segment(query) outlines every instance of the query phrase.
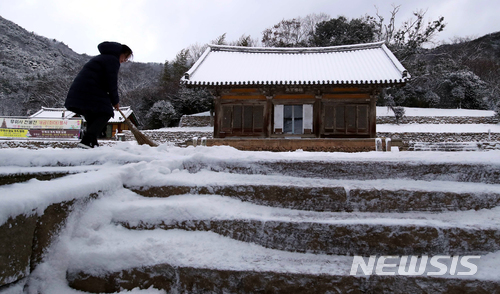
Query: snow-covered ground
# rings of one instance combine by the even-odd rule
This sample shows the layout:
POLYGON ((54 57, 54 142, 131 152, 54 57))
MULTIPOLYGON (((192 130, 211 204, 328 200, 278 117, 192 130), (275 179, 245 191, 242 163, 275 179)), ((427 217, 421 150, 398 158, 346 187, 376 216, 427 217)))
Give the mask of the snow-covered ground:
MULTIPOLYGON (((500 193, 500 185, 479 183, 462 183, 442 181, 427 182, 415 180, 344 180, 301 178, 279 175, 248 175, 202 170, 193 174, 186 170, 184 162, 210 163, 221 159, 241 165, 257 161, 322 161, 334 163, 340 161, 374 162, 461 163, 500 165, 500 151, 476 152, 369 152, 361 153, 291 152, 261 152, 241 151, 228 147, 197 147, 179 148, 165 144, 155 148, 139 146, 134 142, 117 142, 113 147, 105 146, 91 150, 48 148, 35 150, 23 148, 0 148, 0 175, 40 173, 68 173, 69 175, 48 181, 30 180, 26 182, 0 186, 0 225, 5 223, 9 218, 21 214, 41 213, 50 204, 73 199, 82 199, 98 191, 100 197, 71 215, 65 228, 50 249, 43 263, 25 280, 11 287, 0 290, 1 294, 20 293, 26 283, 31 291, 46 293, 82 293, 67 286, 66 275, 67 270, 112 271, 167 262, 175 266, 212 267, 230 270, 293 272, 316 274, 343 274, 350 269, 352 258, 347 256, 309 254, 281 251, 234 240, 209 232, 189 232, 178 230, 152 230, 140 231, 128 230, 115 223, 120 221, 136 224, 143 220, 152 223, 198 219, 234 219, 238 218, 287 221, 311 221, 327 223, 360 223, 403 224, 500 229, 500 208, 477 211, 448 212, 439 214, 424 212, 398 213, 342 213, 302 211, 262 206, 218 195, 181 195, 162 199, 141 197, 123 186, 146 186, 179 185, 192 186, 216 183, 220 185, 247 185, 255 183, 305 187, 318 186, 325 187, 334 186, 376 188, 402 188, 417 190, 480 193, 500 193)), ((378 126, 378 132, 385 132, 500 132, 500 125, 429 125, 387 125, 378 126)), ((500 252, 494 252, 482 257, 475 279, 500 280, 500 252)), ((489 116, 494 112, 454 110, 423 110, 406 108, 406 116, 489 116)), ((124 293, 165 293, 156 289, 136 290, 124 293)), ((379 116, 390 115, 385 107, 376 110, 379 116)), ((161 131, 186 131, 186 128, 172 128, 161 131)), ((193 131, 211 131, 207 128, 193 128, 193 131)))

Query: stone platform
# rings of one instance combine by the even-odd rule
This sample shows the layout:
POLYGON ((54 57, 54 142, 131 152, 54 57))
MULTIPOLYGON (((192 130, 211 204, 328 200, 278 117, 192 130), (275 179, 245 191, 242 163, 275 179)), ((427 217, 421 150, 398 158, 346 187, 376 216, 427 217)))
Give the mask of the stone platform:
POLYGON ((248 151, 293 151, 297 150, 310 151, 335 152, 357 152, 376 151, 375 138, 357 139, 339 139, 317 138, 299 138, 295 139, 275 138, 215 138, 213 139, 207 139, 206 146, 220 146, 224 145, 233 147, 239 150, 248 151))

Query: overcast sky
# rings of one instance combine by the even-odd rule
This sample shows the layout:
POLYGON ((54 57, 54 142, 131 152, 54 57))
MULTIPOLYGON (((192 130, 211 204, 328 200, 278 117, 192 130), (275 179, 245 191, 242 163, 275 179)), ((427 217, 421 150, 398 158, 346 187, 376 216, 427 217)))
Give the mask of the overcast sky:
POLYGON ((375 16, 377 9, 388 19, 393 3, 401 6, 396 21, 397 26, 411 17, 413 11, 422 9, 427 10, 426 21, 434 20, 443 15, 447 26, 436 41, 448 41, 455 37, 479 37, 489 33, 500 31, 500 4, 498 0, 394 0, 394 2, 377 0, 175 0, 0 0, 0 15, 26 29, 45 37, 63 42, 76 52, 97 55, 97 44, 105 40, 116 41, 129 45, 134 52, 134 60, 138 62, 163 62, 174 59, 176 54, 182 49, 197 43, 202 45, 227 32, 227 41, 234 41, 244 34, 260 39, 263 30, 272 26, 282 20, 305 16, 312 13, 325 13, 335 18, 341 15, 351 18, 357 18, 366 14, 375 16))

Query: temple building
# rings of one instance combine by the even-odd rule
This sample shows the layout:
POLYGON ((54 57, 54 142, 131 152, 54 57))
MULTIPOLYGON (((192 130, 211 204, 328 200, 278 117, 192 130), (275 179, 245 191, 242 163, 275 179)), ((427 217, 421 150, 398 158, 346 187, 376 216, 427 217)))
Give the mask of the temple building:
POLYGON ((187 87, 209 89, 214 96, 214 138, 274 138, 278 139, 341 138, 376 138, 376 100, 383 88, 405 85, 410 77, 407 71, 383 42, 375 43, 317 48, 264 48, 211 45, 180 81, 187 87))

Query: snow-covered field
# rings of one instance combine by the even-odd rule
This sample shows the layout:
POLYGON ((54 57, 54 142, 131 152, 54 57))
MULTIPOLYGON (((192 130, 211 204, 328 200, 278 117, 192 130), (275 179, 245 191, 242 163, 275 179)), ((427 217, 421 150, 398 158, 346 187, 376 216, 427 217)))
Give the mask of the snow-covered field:
MULTIPOLYGON (((138 145, 134 142, 117 142, 113 147, 105 146, 91 150, 46 148, 36 150, 24 148, 0 148, 0 175, 43 173, 68 173, 67 176, 47 181, 33 179, 26 182, 0 186, 0 225, 16 215, 42 213, 49 204, 75 199, 82 199, 97 191, 100 197, 71 214, 65 227, 51 247, 43 263, 27 278, 11 287, 0 290, 1 294, 22 293, 24 285, 32 293, 83 293, 69 288, 66 278, 66 271, 87 270, 90 274, 165 263, 177 266, 217 268, 231 270, 273 271, 280 272, 341 275, 350 269, 352 258, 348 256, 288 252, 266 248, 255 244, 233 240, 211 232, 192 232, 160 229, 140 231, 128 230, 116 224, 123 221, 135 226, 141 221, 152 223, 200 219, 252 219, 264 221, 343 223, 409 224, 427 226, 450 226, 466 228, 493 228, 500 231, 500 208, 442 213, 418 212, 397 213, 319 212, 267 207, 217 195, 180 195, 167 198, 145 198, 126 188, 132 186, 142 187, 168 185, 248 185, 258 183, 291 186, 390 188, 404 187, 411 190, 483 193, 500 193, 500 184, 463 183, 444 181, 421 181, 413 179, 343 180, 297 177, 281 175, 237 174, 222 171, 218 172, 202 169, 197 172, 188 172, 185 163, 209 163, 222 160, 242 166, 258 161, 319 161, 335 163, 341 161, 368 162, 411 162, 415 164, 445 163, 456 164, 483 164, 500 166, 500 151, 476 152, 368 152, 364 153, 286 152, 259 152, 241 151, 228 147, 196 147, 180 148, 163 144, 156 148, 138 145)), ((478 273, 473 277, 481 280, 500 280, 500 252, 493 252, 483 256, 478 264, 478 273)), ((500 132, 500 125, 446 126, 428 131, 447 132, 460 128, 460 132, 486 131, 500 132)), ((165 293, 157 289, 135 290, 120 293, 165 293)), ((433 116, 457 116, 456 110, 446 114, 441 110, 433 116)), ((467 116, 479 115, 484 116, 484 112, 470 111, 467 116)), ((428 111, 424 115, 415 109, 414 114, 430 116, 428 111)), ((386 126, 392 131, 400 126, 386 126)), ((417 124, 406 128, 418 128, 417 124)))

